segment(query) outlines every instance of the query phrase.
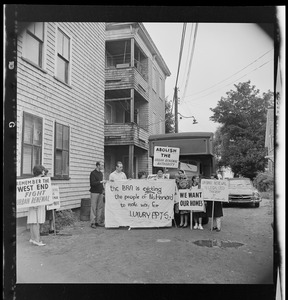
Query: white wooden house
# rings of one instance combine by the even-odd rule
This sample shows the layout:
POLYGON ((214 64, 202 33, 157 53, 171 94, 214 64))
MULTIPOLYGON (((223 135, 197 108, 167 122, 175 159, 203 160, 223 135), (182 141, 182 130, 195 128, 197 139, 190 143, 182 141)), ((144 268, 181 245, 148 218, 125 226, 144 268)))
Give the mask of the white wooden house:
MULTIPOLYGON (((31 177, 33 166, 37 164, 42 164, 50 170, 48 174, 52 179, 52 184, 58 185, 60 189, 61 207, 65 209, 72 209, 80 206, 82 198, 89 197, 89 175, 98 160, 104 162, 104 97, 105 75, 105 23, 77 22, 39 22, 35 23, 20 23, 17 42, 17 178, 31 177)), ((25 211, 17 211, 17 217, 26 216, 25 211)))

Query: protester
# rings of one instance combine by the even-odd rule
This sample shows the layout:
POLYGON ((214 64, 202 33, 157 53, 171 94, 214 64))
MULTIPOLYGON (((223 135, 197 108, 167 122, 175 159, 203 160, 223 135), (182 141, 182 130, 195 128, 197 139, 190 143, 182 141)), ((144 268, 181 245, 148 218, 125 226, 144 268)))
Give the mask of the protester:
MULTIPOLYGON (((46 244, 41 241, 40 240, 40 224, 43 224, 45 221, 45 215, 46 211, 45 209, 45 205, 40 205, 42 206, 29 207, 28 210, 27 220, 27 224, 30 228, 30 238, 29 242, 35 245, 40 246, 45 246, 46 244)), ((35 165, 33 169, 33 175, 36 177, 44 177, 48 172, 48 170, 42 165, 35 165)))
POLYGON ((103 173, 100 171, 104 168, 103 167, 100 161, 96 162, 96 167, 90 174, 90 196, 91 200, 90 217, 90 224, 92 228, 96 228, 97 226, 104 227, 103 216, 104 207, 103 196, 104 187, 103 186, 104 181, 103 178, 103 173))
MULTIPOLYGON (((188 189, 190 188, 190 184, 187 176, 183 170, 179 170, 177 175, 176 176, 176 183, 178 190, 181 189, 188 189)), ((180 222, 179 227, 183 227, 184 228, 188 227, 188 217, 190 213, 190 211, 188 210, 179 210, 179 204, 180 203, 177 203, 175 209, 176 214, 179 211, 180 215, 180 222)))
MULTIPOLYGON (((222 220, 223 215, 222 202, 218 201, 214 201, 214 213, 212 223, 213 230, 215 230, 218 232, 222 231, 221 230, 221 226, 222 220), (216 226, 213 225, 216 223, 216 226)), ((213 201, 207 201, 207 214, 209 218, 212 218, 212 215, 213 201)), ((218 179, 213 173, 211 176, 211 179, 218 179)))
POLYGON ((146 179, 147 177, 147 173, 145 171, 141 171, 139 172, 138 173, 138 179, 146 179))
POLYGON ((121 161, 118 161, 116 164, 116 170, 109 175, 109 181, 112 181, 123 180, 127 179, 126 174, 122 171, 123 169, 123 165, 121 161))
POLYGON ((165 179, 164 176, 164 170, 161 168, 160 168, 157 170, 156 179, 165 179))
MULTIPOLYGON (((204 212, 194 211, 193 212, 193 217, 195 222, 194 229, 198 229, 203 230, 202 223, 202 219, 204 216, 204 212)), ((200 188, 199 181, 199 176, 193 176, 192 178, 192 182, 191 189, 196 189, 200 188)))

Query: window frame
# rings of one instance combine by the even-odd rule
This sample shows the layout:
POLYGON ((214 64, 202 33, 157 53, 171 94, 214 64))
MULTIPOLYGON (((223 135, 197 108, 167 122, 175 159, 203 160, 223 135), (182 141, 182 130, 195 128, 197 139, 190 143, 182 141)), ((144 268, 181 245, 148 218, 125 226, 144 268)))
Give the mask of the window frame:
POLYGON ((21 153, 21 167, 20 176, 23 177, 29 177, 33 176, 33 169, 34 165, 33 161, 34 151, 35 148, 39 148, 40 157, 39 158, 39 164, 42 164, 42 157, 43 145, 44 125, 43 118, 28 112, 23 112, 22 121, 22 132, 21 153), (25 141, 25 118, 29 116, 33 118, 33 128, 32 130, 33 134, 32 139, 32 143, 30 144, 26 142, 25 141), (32 147, 31 160, 31 173, 24 173, 24 149, 25 145, 31 146, 32 147), (35 145, 33 144, 34 138, 34 121, 38 119, 40 121, 41 125, 41 138, 40 145, 35 145))
POLYGON ((72 38, 70 34, 69 34, 59 26, 56 26, 56 32, 55 51, 55 72, 54 77, 59 81, 69 86, 71 85, 71 79, 72 59, 72 38), (69 40, 68 61, 63 55, 58 52, 59 42, 59 32, 68 38, 69 40), (67 74, 64 75, 64 80, 58 76, 59 67, 58 58, 67 63, 67 74), (65 76, 66 76, 67 75, 67 81, 65 80, 65 76))
POLYGON ((42 40, 34 33, 30 30, 29 31, 29 27, 28 22, 23 33, 23 47, 22 56, 21 58, 30 64, 39 69, 43 71, 45 71, 46 67, 46 49, 47 41, 46 43, 47 37, 47 27, 46 22, 34 22, 31 24, 42 23, 43 25, 42 40), (27 55, 29 51, 28 46, 28 36, 32 38, 39 43, 40 47, 38 55, 39 55, 38 63, 33 62, 27 55))
POLYGON ((69 180, 70 178, 69 173, 70 175, 70 143, 71 137, 70 139, 71 134, 71 130, 70 126, 57 122, 55 122, 54 125, 54 154, 53 152, 54 162, 53 179, 65 180, 69 180), (57 147, 57 126, 61 126, 62 128, 62 148, 57 147), (57 167, 56 169, 57 160, 56 157, 57 151, 61 151, 61 174, 56 174, 57 167), (68 149, 64 149, 63 146, 63 129, 66 128, 68 129, 68 149), (64 151, 66 151, 68 155, 67 162, 67 174, 63 174, 63 155, 62 155, 64 151))

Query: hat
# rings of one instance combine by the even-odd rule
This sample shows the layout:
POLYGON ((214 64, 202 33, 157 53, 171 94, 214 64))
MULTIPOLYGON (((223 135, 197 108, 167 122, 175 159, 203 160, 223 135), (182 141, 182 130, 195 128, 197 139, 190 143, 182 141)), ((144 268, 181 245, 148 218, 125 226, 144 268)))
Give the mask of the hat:
POLYGON ((43 165, 36 165, 35 167, 34 165, 33 171, 33 175, 35 176, 42 175, 42 172, 45 171, 45 176, 48 172, 48 168, 47 170, 43 165))

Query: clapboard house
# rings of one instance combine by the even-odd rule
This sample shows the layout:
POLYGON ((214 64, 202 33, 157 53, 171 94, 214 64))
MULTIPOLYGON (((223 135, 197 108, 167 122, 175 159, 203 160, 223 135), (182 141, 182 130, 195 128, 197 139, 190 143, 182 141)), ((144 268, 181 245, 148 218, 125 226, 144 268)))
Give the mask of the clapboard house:
POLYGON ((124 165, 124 171, 129 178, 137 178, 138 171, 151 169, 151 161, 149 161, 148 148, 148 135, 165 133, 165 81, 170 72, 162 57, 142 23, 133 22, 131 23, 106 23, 105 64, 105 168, 106 179, 110 172, 115 171, 115 162, 122 161, 124 165))
MULTIPOLYGON (((52 183, 60 187, 61 209, 72 209, 80 206, 82 198, 89 197, 89 174, 95 167, 95 161, 104 161, 104 98, 105 76, 105 23, 77 23, 38 22, 36 23, 24 23, 18 24, 17 54, 17 175, 18 179, 32 176, 32 169, 35 164, 42 164, 50 170, 48 174, 52 179, 52 183)), ((17 211, 17 217, 26 216, 26 211, 17 211)))

